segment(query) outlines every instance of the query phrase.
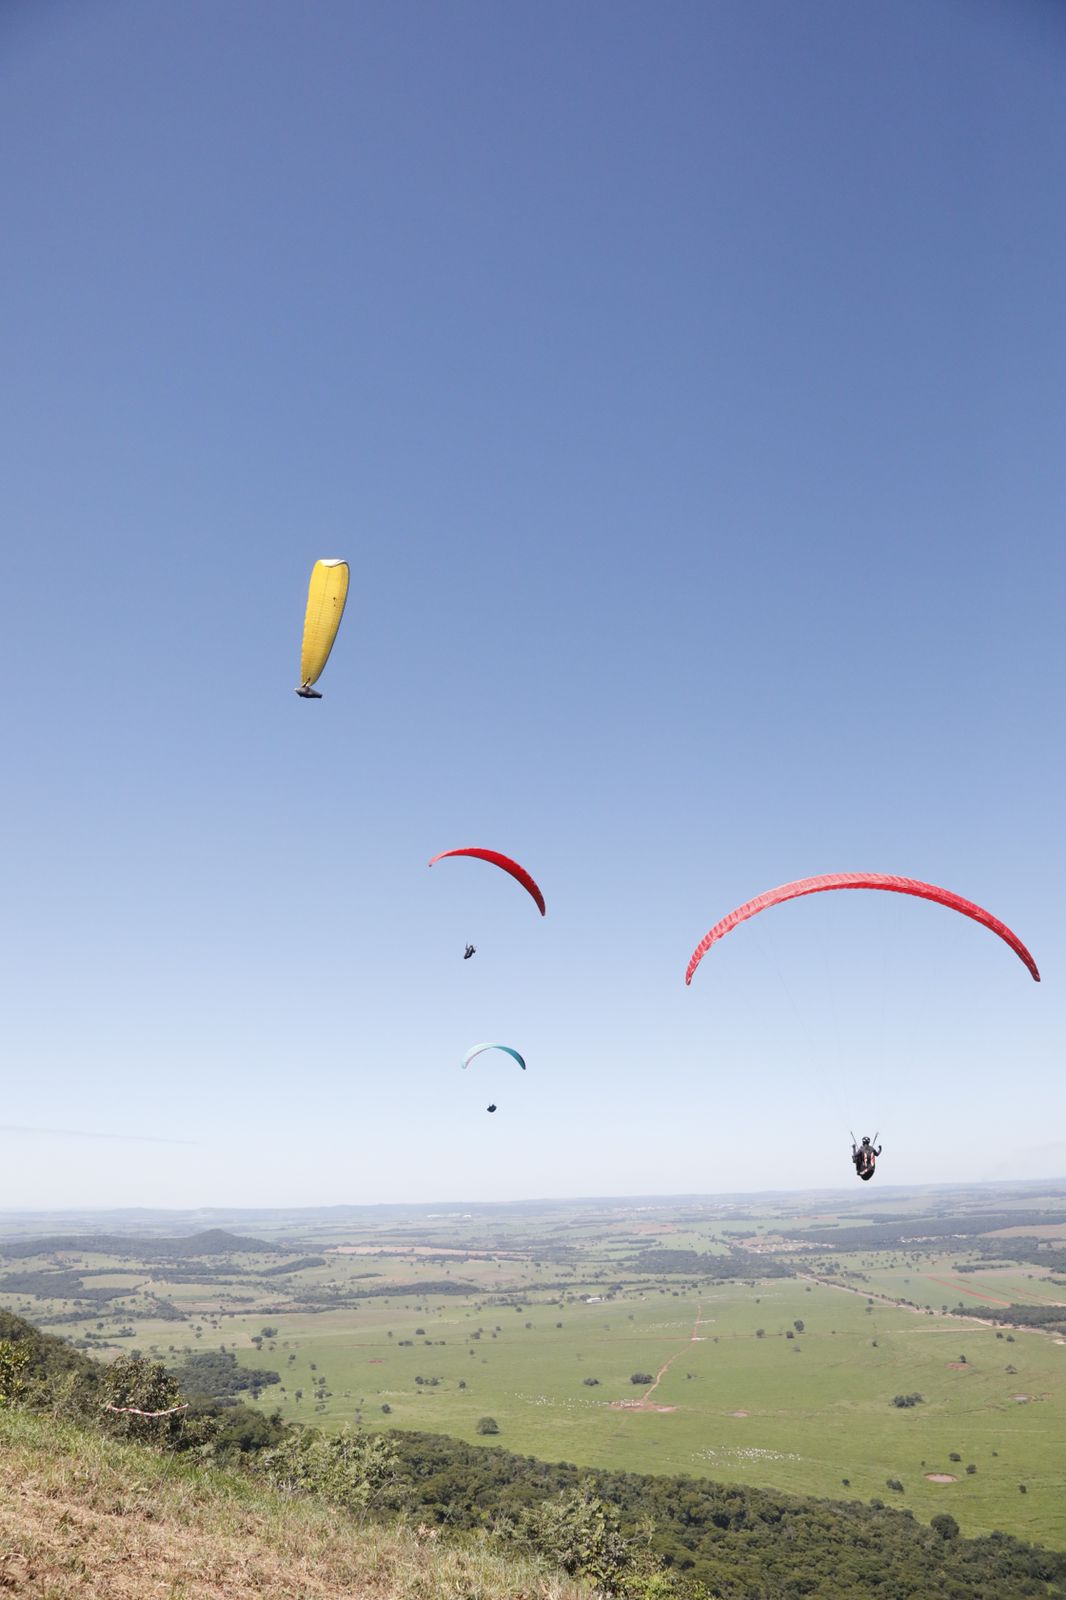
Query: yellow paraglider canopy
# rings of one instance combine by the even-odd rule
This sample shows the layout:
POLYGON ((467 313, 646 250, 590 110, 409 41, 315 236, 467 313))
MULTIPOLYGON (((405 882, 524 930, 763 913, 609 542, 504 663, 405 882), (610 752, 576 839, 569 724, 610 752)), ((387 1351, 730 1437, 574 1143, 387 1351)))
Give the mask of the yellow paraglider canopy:
POLYGON ((344 611, 349 585, 349 566, 341 559, 316 560, 310 579, 301 654, 301 685, 296 692, 306 698, 321 698, 310 689, 321 674, 328 660, 344 611))

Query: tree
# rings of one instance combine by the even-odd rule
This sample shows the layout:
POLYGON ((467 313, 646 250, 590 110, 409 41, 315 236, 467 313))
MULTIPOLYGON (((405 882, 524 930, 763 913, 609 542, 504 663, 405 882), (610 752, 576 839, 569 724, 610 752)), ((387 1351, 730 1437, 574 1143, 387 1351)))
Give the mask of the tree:
POLYGON ((641 1372, 633 1372, 630 1377, 631 1384, 635 1386, 647 1386, 654 1382, 653 1374, 641 1372))
POLYGON ((479 1435, 497 1435, 500 1431, 497 1421, 492 1417, 488 1416, 484 1416, 478 1419, 475 1432, 479 1435))
POLYGON ((933 1517, 929 1526, 945 1540, 953 1540, 959 1537, 959 1524, 953 1516, 943 1512, 933 1517))
POLYGON ((186 1405, 178 1384, 161 1362, 148 1362, 133 1354, 120 1356, 104 1372, 105 1415, 112 1430, 128 1437, 159 1443, 175 1443, 180 1434, 186 1405))
POLYGON ((586 1482, 576 1489, 563 1492, 544 1502, 528 1515, 528 1533, 534 1546, 572 1576, 581 1575, 591 1579, 606 1593, 614 1592, 628 1560, 627 1545, 621 1534, 617 1511, 596 1495, 591 1484, 586 1482))

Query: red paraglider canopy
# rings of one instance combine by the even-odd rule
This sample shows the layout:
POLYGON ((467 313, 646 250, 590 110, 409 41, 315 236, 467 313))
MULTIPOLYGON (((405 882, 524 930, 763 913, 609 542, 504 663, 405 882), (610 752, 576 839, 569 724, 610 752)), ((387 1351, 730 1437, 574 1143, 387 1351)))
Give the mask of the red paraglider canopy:
POLYGON ((763 893, 732 911, 709 931, 697 946, 688 964, 685 981, 689 985, 701 960, 711 946, 734 928, 763 910, 788 900, 823 891, 842 889, 875 889, 910 895, 935 902, 973 919, 1000 937, 1026 965, 1035 981, 1040 982, 1039 971, 1031 954, 1010 928, 986 910, 949 890, 917 880, 891 875, 868 873, 839 873, 805 878, 763 893))
POLYGON ((537 905, 542 916, 546 915, 546 908, 544 898, 538 886, 530 875, 519 863, 500 853, 489 849, 477 847, 462 847, 442 852, 429 861, 430 868, 440 860, 455 856, 465 856, 474 857, 488 862, 508 873, 525 888, 537 905))

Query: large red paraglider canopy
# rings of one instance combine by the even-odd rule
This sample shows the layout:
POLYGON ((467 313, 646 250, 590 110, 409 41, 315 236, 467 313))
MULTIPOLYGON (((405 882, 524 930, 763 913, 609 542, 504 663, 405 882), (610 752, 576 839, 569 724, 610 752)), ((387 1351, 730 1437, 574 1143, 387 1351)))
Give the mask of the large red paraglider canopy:
POLYGON ((489 849, 478 847, 462 847, 442 852, 429 861, 430 868, 440 860, 455 856, 469 856, 489 862, 508 873, 525 888, 537 905, 542 916, 547 914, 544 898, 538 886, 530 875, 519 863, 500 853, 489 849))
POLYGON ((805 878, 765 892, 733 910, 710 930, 696 947, 688 964, 685 981, 689 985, 701 960, 711 946, 738 925, 764 910, 783 902, 809 894, 838 889, 875 889, 910 895, 935 902, 973 919, 1000 937, 1026 965, 1035 981, 1040 982, 1039 970, 1029 951, 1012 930, 986 910, 949 890, 918 880, 891 875, 868 873, 839 873, 805 878))

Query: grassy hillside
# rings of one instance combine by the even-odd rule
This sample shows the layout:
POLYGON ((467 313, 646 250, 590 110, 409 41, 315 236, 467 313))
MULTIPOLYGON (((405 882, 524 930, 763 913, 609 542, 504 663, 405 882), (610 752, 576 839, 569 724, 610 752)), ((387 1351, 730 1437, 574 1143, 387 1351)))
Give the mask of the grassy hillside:
POLYGON ((566 1578, 556 1577, 517 1557, 505 1559, 478 1544, 445 1544, 426 1531, 362 1527, 308 1501, 285 1500, 253 1479, 212 1470, 24 1412, 0 1408, 0 1592, 59 1600, 148 1600, 236 1600, 244 1596, 278 1600, 336 1600, 337 1595, 358 1595, 369 1600, 515 1600, 588 1600, 590 1590, 566 1578))

